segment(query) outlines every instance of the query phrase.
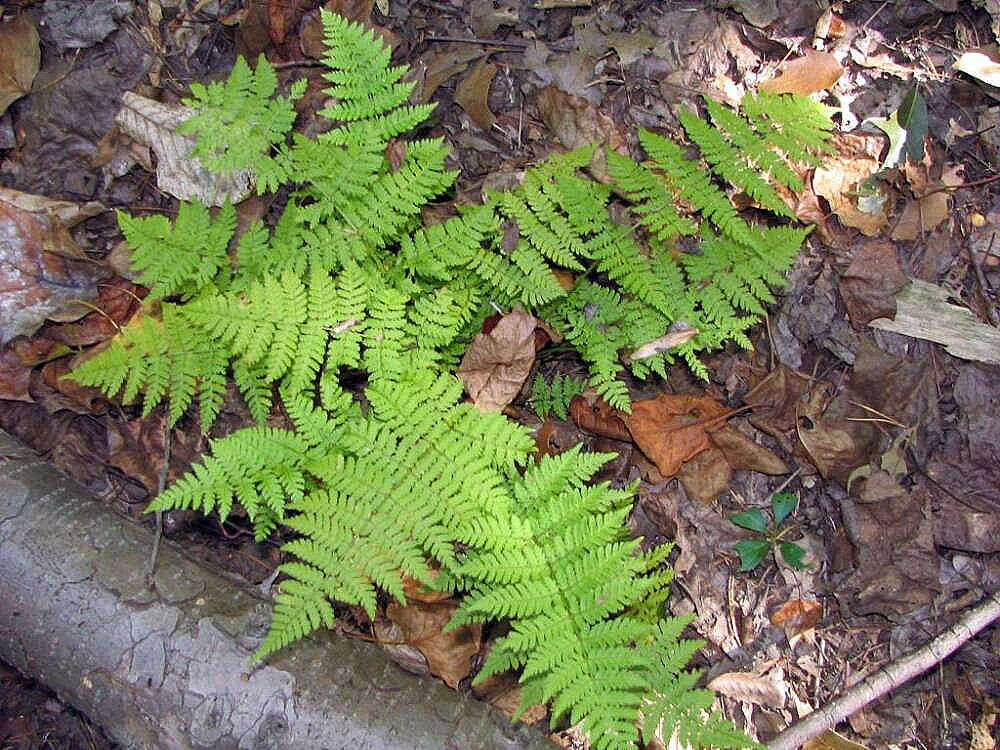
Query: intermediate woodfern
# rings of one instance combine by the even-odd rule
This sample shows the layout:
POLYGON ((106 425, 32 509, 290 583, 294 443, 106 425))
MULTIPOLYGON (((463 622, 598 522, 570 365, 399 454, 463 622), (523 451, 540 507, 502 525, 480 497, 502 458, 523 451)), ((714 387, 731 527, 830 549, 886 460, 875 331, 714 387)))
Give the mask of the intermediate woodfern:
MULTIPOLYGON (((229 82, 193 89, 199 113, 190 122, 206 165, 222 168, 254 166, 261 190, 289 183, 290 201, 273 228, 255 221, 235 239, 235 211, 226 205, 214 217, 200 204, 182 204, 176 218, 118 216, 141 280, 151 291, 139 314, 107 348, 79 364, 71 376, 128 402, 142 395, 144 414, 166 401, 171 426, 198 401, 201 429, 207 433, 220 412, 228 376, 235 381, 257 424, 212 441, 210 455, 152 502, 149 511, 190 507, 225 518, 238 503, 260 539, 278 531, 286 557, 270 630, 254 657, 259 660, 333 620, 335 602, 358 604, 374 617, 381 592, 403 602, 405 576, 463 597, 453 624, 507 618, 511 630, 495 643, 477 680, 506 669, 521 669, 524 705, 551 700, 553 720, 581 721, 595 748, 628 748, 657 731, 685 742, 729 748, 754 744, 711 712, 711 693, 693 689, 698 676, 683 669, 699 644, 680 638, 686 620, 661 617, 671 575, 664 562, 669 546, 643 554, 624 528, 634 490, 589 484, 606 457, 573 450, 529 466, 535 443, 525 428, 465 403, 453 366, 491 308, 524 304, 562 333, 590 366, 590 383, 613 404, 628 409, 625 366, 638 376, 660 373, 678 357, 705 377, 698 353, 733 341, 749 347, 746 330, 764 311, 807 230, 747 224, 722 188, 735 187, 766 211, 788 218, 780 190, 801 188, 796 167, 825 149, 829 123, 813 103, 789 97, 747 97, 740 112, 706 101, 711 124, 686 111, 680 117, 698 159, 672 139, 643 130, 644 163, 607 152, 611 185, 587 178, 595 146, 554 156, 525 174, 521 187, 457 209, 453 218, 425 226, 420 209, 449 189, 457 175, 445 167, 446 146, 441 139, 402 140, 433 108, 408 104, 412 86, 371 31, 324 11, 330 128, 316 137, 288 133, 301 83, 285 98, 275 96, 278 79, 262 57, 254 72, 239 61, 229 82), (698 333, 676 349, 641 359, 635 350, 681 323, 698 333), (268 123, 243 144, 234 143, 219 124, 259 122, 268 123), (558 268, 575 274, 571 284, 559 283, 558 268), (345 388, 347 374, 364 392, 345 388)), ((535 398, 559 412, 570 390, 563 381, 535 398)))

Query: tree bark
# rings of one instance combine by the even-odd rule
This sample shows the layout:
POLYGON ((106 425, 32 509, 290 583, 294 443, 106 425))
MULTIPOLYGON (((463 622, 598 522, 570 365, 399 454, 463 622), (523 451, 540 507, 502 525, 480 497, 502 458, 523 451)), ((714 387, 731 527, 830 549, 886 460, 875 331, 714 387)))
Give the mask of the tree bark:
POLYGON ((125 748, 381 749, 552 748, 542 733, 522 725, 512 725, 502 714, 477 701, 462 698, 437 681, 404 673, 374 646, 325 633, 305 639, 273 656, 264 666, 251 670, 248 658, 262 638, 270 618, 270 603, 248 586, 236 584, 190 560, 168 541, 162 546, 152 591, 145 580, 153 536, 147 529, 117 515, 0 430, 0 658, 55 690, 61 697, 98 722, 125 748))

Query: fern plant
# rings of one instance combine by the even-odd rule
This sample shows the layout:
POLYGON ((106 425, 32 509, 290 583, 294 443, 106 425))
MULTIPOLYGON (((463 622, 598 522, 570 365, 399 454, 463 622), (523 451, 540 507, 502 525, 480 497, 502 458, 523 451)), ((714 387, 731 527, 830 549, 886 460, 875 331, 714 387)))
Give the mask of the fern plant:
POLYGON ((533 382, 531 400, 538 416, 544 419, 551 413, 563 420, 568 419, 568 409, 571 399, 583 391, 585 385, 583 380, 569 376, 555 376, 549 381, 539 373, 533 382))
MULTIPOLYGON (((252 74, 241 61, 228 82, 194 90, 199 113, 189 121, 206 163, 217 168, 254 167, 260 190, 291 182, 288 205, 273 228, 255 221, 237 239, 231 205, 212 216, 199 204, 181 205, 177 219, 118 217, 142 279, 151 292, 140 313, 108 347, 75 367, 71 377, 129 401, 142 396, 144 414, 166 401, 171 426, 198 400, 201 430, 208 432, 219 412, 228 376, 236 383, 256 424, 211 442, 211 454, 151 503, 149 511, 190 507, 225 518, 239 504, 259 539, 279 532, 287 555, 270 630, 254 657, 259 660, 333 620, 335 602, 356 603, 374 616, 381 593, 403 601, 403 576, 464 596, 453 624, 508 618, 512 630, 496 643, 478 679, 501 670, 521 668, 525 702, 553 701, 553 720, 581 721, 597 748, 627 748, 656 731, 693 743, 730 747, 754 744, 710 712, 711 694, 693 689, 698 676, 683 669, 699 644, 680 638, 685 621, 661 618, 671 574, 664 562, 669 546, 642 555, 623 527, 634 493, 588 482, 606 458, 574 450, 526 469, 535 444, 525 428, 467 405, 451 369, 491 307, 523 303, 563 332, 590 366, 590 381, 612 404, 628 408, 624 366, 639 376, 660 372, 678 356, 704 376, 698 353, 732 340, 749 347, 746 329, 759 317, 806 234, 802 228, 751 226, 736 212, 719 181, 744 191, 765 208, 786 217, 769 185, 796 186, 794 166, 824 149, 827 123, 810 105, 791 98, 748 97, 740 113, 706 102, 712 125, 687 112, 681 118, 702 159, 688 158, 679 144, 649 132, 639 134, 649 159, 641 164, 609 152, 612 186, 586 178, 594 147, 555 156, 526 173, 522 186, 426 226, 420 208, 449 189, 457 175, 445 167, 446 146, 440 139, 402 140, 433 108, 408 104, 412 86, 371 31, 324 11, 330 128, 316 137, 288 136, 301 83, 285 98, 276 96, 276 76, 263 57, 252 74), (682 321, 699 333, 674 351, 635 359, 629 354, 682 321), (236 145, 219 124, 271 117, 255 135, 236 145), (699 242, 698 252, 681 252, 675 243, 683 235, 699 242), (363 395, 344 387, 346 373, 363 378, 363 395), (555 268, 577 273, 569 290, 558 283, 555 268)), ((536 408, 561 414, 579 381, 536 382, 536 408)))
POLYGON ((210 170, 226 172, 250 168, 255 176, 258 193, 276 189, 288 179, 279 162, 273 158, 272 151, 283 142, 295 119, 294 103, 305 91, 307 81, 301 80, 292 85, 289 97, 275 97, 278 81, 274 70, 261 54, 255 69, 251 69, 243 57, 238 56, 229 78, 224 82, 216 82, 206 86, 197 82, 191 85, 192 98, 184 100, 184 104, 195 109, 196 113, 181 124, 178 131, 197 136, 196 145, 192 153, 210 170))

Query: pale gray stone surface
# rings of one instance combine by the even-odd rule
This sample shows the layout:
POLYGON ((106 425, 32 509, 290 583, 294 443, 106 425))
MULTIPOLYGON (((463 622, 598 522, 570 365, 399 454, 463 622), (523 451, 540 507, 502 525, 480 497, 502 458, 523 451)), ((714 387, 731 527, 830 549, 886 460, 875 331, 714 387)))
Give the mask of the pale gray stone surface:
POLYGON ((164 542, 152 591, 144 580, 152 534, 89 497, 85 491, 0 431, 0 658, 54 689, 63 698, 97 721, 124 747, 187 750, 198 748, 337 750, 415 749, 438 750, 551 749, 542 733, 511 723, 484 704, 464 699, 435 680, 405 674, 372 645, 326 634, 303 640, 271 658, 266 665, 251 670, 248 658, 266 630, 271 605, 256 592, 212 573, 164 542))

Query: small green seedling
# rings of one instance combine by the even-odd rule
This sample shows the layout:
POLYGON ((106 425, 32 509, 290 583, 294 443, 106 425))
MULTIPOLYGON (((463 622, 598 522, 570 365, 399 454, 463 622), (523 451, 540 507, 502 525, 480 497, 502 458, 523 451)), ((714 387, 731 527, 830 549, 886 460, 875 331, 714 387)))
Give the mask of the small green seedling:
POLYGON ((796 496, 788 491, 775 494, 772 498, 773 525, 769 527, 764 510, 757 508, 729 515, 729 520, 736 525, 754 532, 761 537, 743 540, 734 545, 741 559, 741 571, 752 571, 760 564, 769 551, 773 551, 776 557, 779 551, 785 562, 791 567, 797 569, 805 569, 812 566, 802 562, 806 552, 799 544, 782 540, 795 526, 781 526, 796 507, 798 501, 796 496))

